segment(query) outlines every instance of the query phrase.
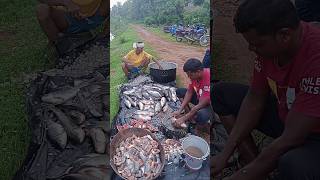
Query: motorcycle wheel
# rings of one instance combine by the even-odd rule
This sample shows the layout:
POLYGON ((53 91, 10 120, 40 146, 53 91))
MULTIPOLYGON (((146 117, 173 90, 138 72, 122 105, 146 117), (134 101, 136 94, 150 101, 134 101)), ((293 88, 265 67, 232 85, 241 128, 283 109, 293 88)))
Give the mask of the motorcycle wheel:
POLYGON ((204 35, 200 38, 199 42, 201 46, 208 46, 210 41, 210 36, 208 35, 204 35))
POLYGON ((180 37, 176 36, 176 40, 177 42, 181 42, 182 41, 182 37, 180 37))

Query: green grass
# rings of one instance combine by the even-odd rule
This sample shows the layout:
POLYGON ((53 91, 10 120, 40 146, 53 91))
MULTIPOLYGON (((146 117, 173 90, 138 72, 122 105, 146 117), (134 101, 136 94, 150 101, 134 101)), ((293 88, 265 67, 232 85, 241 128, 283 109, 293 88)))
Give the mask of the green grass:
POLYGON ((51 57, 46 48, 47 41, 38 24, 35 13, 36 0, 2 0, 0 3, 0 36, 2 31, 2 37, 0 37, 0 56, 1 61, 0 70, 0 143, 0 179, 6 180, 11 179, 23 161, 25 157, 29 142, 30 133, 28 129, 26 112, 25 107, 25 87, 22 81, 24 75, 37 71, 46 69, 52 66, 54 62, 48 57, 51 57))
MULTIPOLYGON (((132 51, 132 43, 141 40, 138 36, 137 32, 135 32, 128 24, 127 30, 125 31, 120 35, 119 35, 111 42, 110 47, 110 82, 110 109, 111 119, 113 119, 117 113, 118 112, 119 102, 119 93, 118 86, 126 82, 127 82, 127 80, 122 70, 121 65, 121 61, 122 57, 126 55, 131 49, 132 51)), ((146 42, 144 50, 150 54, 156 57, 157 57, 157 55, 153 49, 146 42)))

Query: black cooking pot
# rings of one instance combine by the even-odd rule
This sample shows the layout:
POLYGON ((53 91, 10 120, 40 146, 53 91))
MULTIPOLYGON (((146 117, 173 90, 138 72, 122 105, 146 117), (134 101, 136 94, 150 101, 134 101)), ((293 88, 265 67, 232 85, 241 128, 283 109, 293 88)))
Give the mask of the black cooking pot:
POLYGON ((150 72, 150 73, 152 80, 158 83, 167 83, 172 82, 176 80, 176 74, 177 64, 172 62, 163 61, 159 61, 159 64, 162 66, 163 70, 160 69, 158 65, 154 62, 149 64, 150 72))

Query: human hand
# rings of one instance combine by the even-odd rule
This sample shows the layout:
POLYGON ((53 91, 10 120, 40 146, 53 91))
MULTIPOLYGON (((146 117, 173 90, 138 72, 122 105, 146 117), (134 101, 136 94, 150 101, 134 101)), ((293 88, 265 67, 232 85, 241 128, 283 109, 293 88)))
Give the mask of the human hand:
POLYGON ((173 117, 179 117, 177 116, 181 115, 181 111, 179 109, 178 111, 174 111, 172 114, 173 117))
POLYGON ((172 122, 173 124, 176 128, 186 128, 187 127, 185 123, 186 119, 184 117, 180 117, 182 118, 177 119, 172 122))

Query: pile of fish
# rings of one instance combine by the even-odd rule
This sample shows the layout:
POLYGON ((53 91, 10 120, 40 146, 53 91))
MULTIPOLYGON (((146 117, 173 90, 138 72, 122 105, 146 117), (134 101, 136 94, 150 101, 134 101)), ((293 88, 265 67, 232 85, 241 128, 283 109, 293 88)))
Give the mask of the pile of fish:
MULTIPOLYGON (((90 79, 74 80, 73 85, 68 85, 56 88, 56 90, 45 93, 41 98, 44 112, 47 114, 45 119, 47 128, 47 132, 49 139, 63 149, 65 148, 69 139, 72 143, 81 144, 87 136, 91 138, 94 146, 97 153, 104 153, 106 150, 106 146, 107 138, 105 133, 108 133, 108 122, 109 116, 107 108, 108 91, 107 90, 107 80, 101 73, 96 72, 94 77, 90 79)), ((49 86, 53 87, 56 85, 52 80, 49 86)))
POLYGON ((120 143, 116 150, 115 154, 113 158, 113 161, 116 166, 118 173, 122 175, 125 178, 129 180, 141 179, 153 179, 161 170, 162 164, 161 160, 160 155, 159 143, 155 140, 149 135, 141 137, 133 136, 128 138, 120 143))
POLYGON ((136 86, 124 86, 121 98, 122 98, 125 105, 128 109, 136 109, 132 115, 132 119, 139 119, 147 121, 160 112, 166 112, 168 109, 168 101, 177 102, 178 100, 176 93, 176 88, 155 83, 148 83, 144 84, 140 84, 136 86))
POLYGON ((172 162, 176 164, 178 164, 182 158, 181 155, 182 155, 184 151, 183 150, 180 142, 174 139, 167 139, 161 143, 163 147, 164 148, 166 161, 169 163, 172 162))
POLYGON ((157 132, 158 130, 158 128, 154 127, 149 121, 137 120, 134 120, 130 121, 130 123, 125 124, 121 126, 122 125, 118 125, 117 128, 120 131, 124 129, 133 128, 133 127, 138 128, 140 128, 148 130, 151 132, 157 132))

